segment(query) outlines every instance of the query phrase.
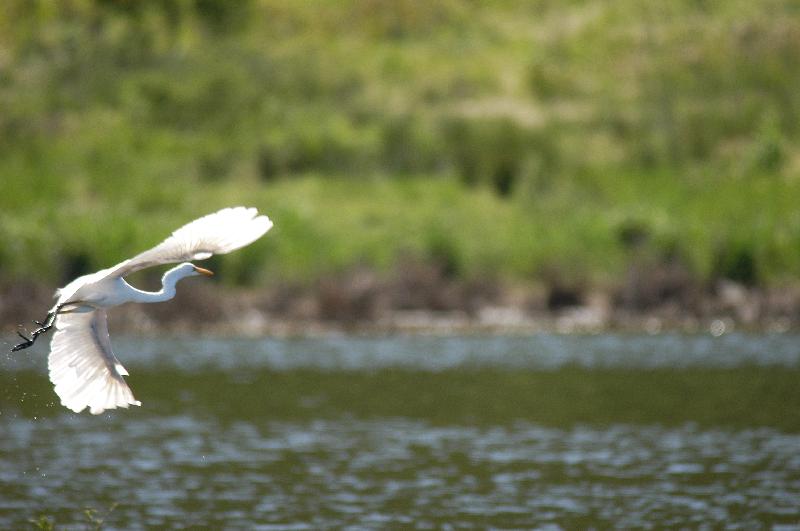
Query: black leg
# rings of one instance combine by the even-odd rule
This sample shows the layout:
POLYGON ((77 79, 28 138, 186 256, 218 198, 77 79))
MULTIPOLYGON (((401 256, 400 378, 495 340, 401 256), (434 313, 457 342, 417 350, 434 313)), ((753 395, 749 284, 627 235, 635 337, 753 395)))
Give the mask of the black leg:
POLYGON ((54 324, 57 313, 61 310, 62 305, 59 305, 52 311, 47 314, 47 317, 44 323, 34 320, 34 322, 39 327, 33 331, 30 338, 18 331, 18 335, 25 341, 14 346, 10 351, 14 352, 28 348, 34 344, 38 336, 50 330, 54 324))

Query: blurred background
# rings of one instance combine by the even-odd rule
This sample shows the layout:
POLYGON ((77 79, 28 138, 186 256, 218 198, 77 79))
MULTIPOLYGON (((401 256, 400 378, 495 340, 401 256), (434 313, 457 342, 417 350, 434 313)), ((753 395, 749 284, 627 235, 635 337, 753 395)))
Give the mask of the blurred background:
POLYGON ((800 130, 800 16, 792 1, 569 2, 550 0, 501 2, 374 0, 313 3, 205 0, 71 0, 60 2, 10 0, 0 5, 0 278, 2 322, 10 324, 30 299, 45 305, 53 287, 144 250, 186 221, 228 205, 255 205, 275 219, 276 229, 261 243, 213 263, 223 284, 210 288, 215 294, 245 287, 261 312, 316 319, 373 320, 394 309, 475 312, 488 307, 515 308, 515 319, 577 307, 590 308, 589 325, 622 325, 647 312, 670 324, 721 316, 747 324, 796 325, 800 298, 800 157, 794 142, 800 130))
MULTIPOLYGON (((800 147, 800 7, 791 0, 586 0, 339 0, 308 2, 277 0, 0 0, 0 320, 5 355, 0 360, 0 528, 82 528, 368 529, 399 528, 796 528, 800 518, 800 147), (55 287, 148 249, 184 223, 218 209, 239 204, 256 207, 275 221, 275 229, 251 246, 203 263, 218 275, 181 284, 176 302, 116 308, 110 318, 112 338, 140 407, 93 416, 63 409, 47 377, 47 340, 21 353, 10 353, 17 324, 43 318, 55 287)), ((163 268, 133 275, 135 286, 155 290, 163 268)))

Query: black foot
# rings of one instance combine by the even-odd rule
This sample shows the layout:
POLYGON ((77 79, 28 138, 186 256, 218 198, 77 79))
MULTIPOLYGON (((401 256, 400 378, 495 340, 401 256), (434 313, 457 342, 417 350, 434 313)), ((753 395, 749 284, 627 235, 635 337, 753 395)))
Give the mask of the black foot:
POLYGON ((11 352, 19 351, 28 348, 34 344, 38 336, 46 332, 52 328, 58 311, 60 306, 48 314, 44 323, 34 320, 33 322, 39 327, 31 333, 31 337, 28 337, 21 332, 17 332, 18 334, 24 341, 12 347, 11 352))
POLYGON ((29 338, 20 332, 18 331, 18 335, 25 341, 14 346, 10 351, 14 352, 30 347, 34 344, 34 338, 29 338))

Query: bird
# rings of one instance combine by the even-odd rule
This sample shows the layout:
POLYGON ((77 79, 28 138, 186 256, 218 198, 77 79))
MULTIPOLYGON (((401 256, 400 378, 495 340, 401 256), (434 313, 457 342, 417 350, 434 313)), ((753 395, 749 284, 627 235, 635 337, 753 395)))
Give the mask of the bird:
POLYGON ((172 299, 176 293, 176 284, 183 278, 200 275, 214 275, 210 270, 192 264, 189 260, 204 260, 216 254, 225 254, 251 244, 272 228, 273 222, 265 215, 259 215, 257 209, 238 206, 222 209, 185 224, 156 246, 112 267, 79 277, 55 292, 56 302, 43 322, 34 321, 39 327, 29 337, 17 332, 25 341, 13 347, 13 352, 32 346, 38 337, 54 326, 56 330, 52 337, 48 359, 49 378, 62 405, 76 413, 88 408, 91 414, 97 415, 107 410, 140 405, 123 377, 129 375, 112 350, 107 323, 107 310, 125 303, 156 303, 172 299), (127 283, 123 277, 142 269, 169 263, 180 263, 163 274, 161 290, 154 292, 143 291, 127 283))

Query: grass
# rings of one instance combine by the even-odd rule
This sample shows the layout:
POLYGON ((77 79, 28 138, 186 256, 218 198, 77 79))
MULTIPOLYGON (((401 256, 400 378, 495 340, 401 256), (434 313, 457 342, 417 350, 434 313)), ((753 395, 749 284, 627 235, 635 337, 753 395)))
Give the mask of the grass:
POLYGON ((271 0, 138 3, 77 0, 57 3, 10 1, 0 9, 0 176, 4 188, 0 198, 0 282, 36 279, 54 282, 113 263, 154 243, 186 220, 231 204, 255 204, 275 218, 276 230, 264 243, 218 261, 228 283, 251 284, 282 280, 305 282, 361 264, 388 272, 401 255, 445 262, 453 274, 464 278, 489 274, 520 282, 555 281, 614 287, 632 264, 680 260, 702 283, 725 277, 751 285, 793 284, 800 273, 800 233, 798 159, 800 16, 788 0, 647 4, 632 1, 568 3, 554 1, 478 3, 454 0, 424 6, 411 0, 288 4, 271 0))
POLYGON ((551 190, 546 198, 505 200, 485 188, 464 189, 456 180, 413 177, 393 179, 383 177, 326 179, 316 174, 273 182, 268 186, 233 186, 229 183, 205 183, 182 196, 172 188, 160 189, 160 184, 140 189, 138 206, 105 199, 66 201, 60 208, 37 208, 0 219, 6 239, 2 247, 5 262, 20 269, 4 268, 4 274, 23 276, 35 271, 37 276, 61 281, 83 270, 106 267, 157 242, 170 231, 194 216, 230 204, 257 205, 274 219, 277 228, 260 244, 227 257, 218 264, 226 281, 247 284, 267 282, 273 277, 299 282, 360 264, 388 272, 401 256, 446 262, 450 271, 465 277, 493 274, 508 279, 536 278, 556 271, 567 281, 578 279, 604 284, 612 283, 630 260, 651 257, 656 261, 677 254, 703 276, 725 275, 747 283, 757 278, 781 279, 800 270, 796 256, 778 245, 796 246, 800 223, 785 186, 768 178, 752 179, 747 195, 734 185, 718 185, 708 176, 692 192, 669 178, 640 180, 601 176, 593 178, 591 189, 551 190), (624 235, 631 230, 637 231, 646 249, 631 248, 624 235))

